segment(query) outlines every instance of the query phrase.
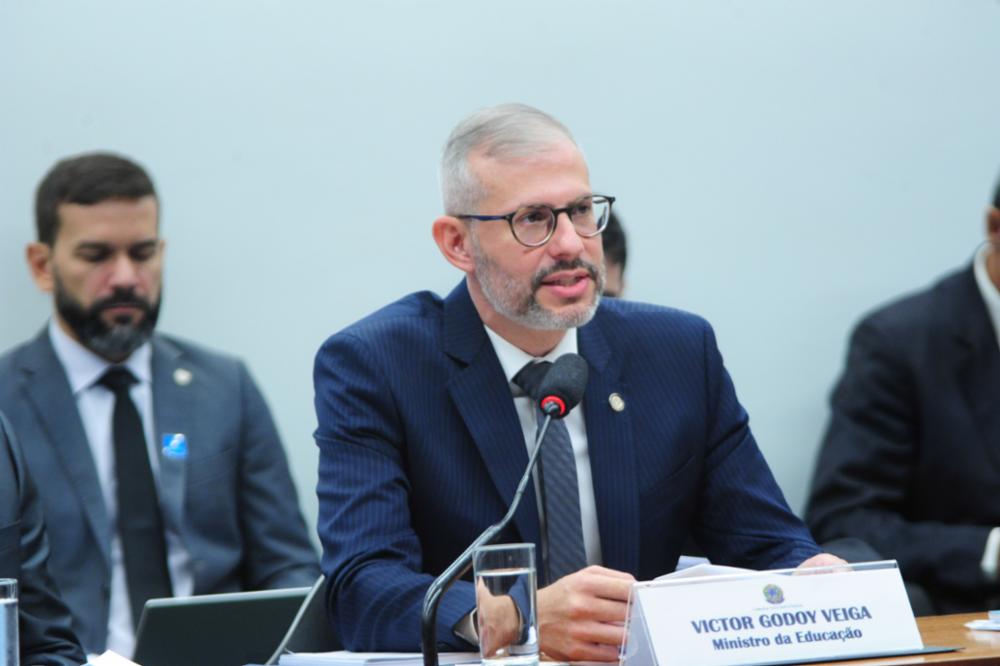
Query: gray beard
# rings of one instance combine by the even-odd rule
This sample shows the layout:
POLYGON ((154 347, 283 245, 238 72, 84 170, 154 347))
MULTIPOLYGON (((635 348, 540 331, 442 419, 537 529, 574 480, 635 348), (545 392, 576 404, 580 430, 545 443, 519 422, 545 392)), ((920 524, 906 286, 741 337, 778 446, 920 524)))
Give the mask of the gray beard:
POLYGON ((603 267, 599 268, 581 260, 558 264, 533 276, 529 291, 524 293, 523 283, 502 271, 482 250, 474 233, 472 237, 473 256, 476 266, 475 275, 486 300, 495 311, 510 320, 525 327, 538 330, 565 330, 582 326, 591 320, 598 307, 605 280, 603 267), (596 285, 594 298, 589 307, 578 311, 561 314, 546 309, 538 303, 535 295, 543 279, 553 271, 584 268, 594 277, 596 285))

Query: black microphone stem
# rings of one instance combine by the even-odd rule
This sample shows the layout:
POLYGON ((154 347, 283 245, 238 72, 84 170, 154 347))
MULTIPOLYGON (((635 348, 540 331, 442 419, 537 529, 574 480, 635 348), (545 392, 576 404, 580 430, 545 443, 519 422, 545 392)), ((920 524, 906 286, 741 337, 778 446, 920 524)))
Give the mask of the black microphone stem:
POLYGON ((537 461, 543 440, 553 416, 548 412, 536 436, 536 440, 525 472, 518 485, 508 510, 502 519, 482 532, 450 566, 432 582, 425 595, 421 612, 422 630, 422 649, 424 666, 438 666, 438 656, 436 632, 437 613, 441 598, 457 579, 464 575, 471 565, 473 553, 477 548, 490 542, 509 524, 518 507, 537 461))
POLYGON ((536 468, 537 488, 541 519, 540 530, 540 541, 542 568, 543 570, 538 577, 538 581, 544 581, 538 584, 543 586, 550 584, 549 567, 549 544, 547 522, 549 518, 546 511, 547 504, 544 477, 545 471, 543 459, 539 458, 536 468))

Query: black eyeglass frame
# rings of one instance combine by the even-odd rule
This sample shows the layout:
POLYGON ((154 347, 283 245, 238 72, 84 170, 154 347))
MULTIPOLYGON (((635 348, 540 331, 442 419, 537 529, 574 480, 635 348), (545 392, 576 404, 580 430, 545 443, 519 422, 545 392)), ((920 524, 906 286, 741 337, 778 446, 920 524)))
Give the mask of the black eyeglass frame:
POLYGON ((540 247, 546 244, 554 235, 558 222, 558 218, 562 213, 566 213, 572 222, 571 209, 586 199, 604 199, 608 205, 608 211, 604 218, 603 222, 595 232, 589 234, 581 233, 580 229, 574 224, 574 229, 580 237, 593 238, 600 234, 607 226, 616 197, 607 195, 592 194, 585 197, 582 197, 566 207, 556 208, 543 204, 522 207, 510 213, 502 215, 467 215, 463 214, 453 216, 459 219, 469 219, 479 221, 491 221, 502 220, 506 221, 514 238, 521 244, 527 247, 540 247), (544 239, 536 243, 527 243, 518 236, 514 228, 514 218, 525 209, 548 209, 552 214, 552 221, 549 225, 548 231, 544 239))

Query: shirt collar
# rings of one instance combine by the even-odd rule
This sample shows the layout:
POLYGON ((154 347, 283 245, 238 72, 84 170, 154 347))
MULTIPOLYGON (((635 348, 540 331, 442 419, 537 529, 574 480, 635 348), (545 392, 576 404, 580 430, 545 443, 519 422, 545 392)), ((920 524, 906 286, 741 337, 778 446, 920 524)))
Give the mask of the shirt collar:
MULTIPOLYGON (((112 364, 94 353, 69 335, 59 326, 53 317, 49 322, 48 333, 57 357, 66 371, 73 394, 77 395, 95 384, 112 364)), ((145 384, 151 384, 151 344, 147 341, 132 353, 122 365, 129 369, 138 380, 145 384)))
POLYGON ((525 352, 508 341, 484 324, 485 329, 499 360, 506 378, 516 395, 523 395, 523 391, 512 383, 513 377, 528 363, 534 361, 552 361, 567 353, 577 353, 577 328, 569 328, 556 347, 543 357, 535 357, 525 352))
POLYGON ((990 278, 987 269, 987 259, 992 250, 989 244, 984 244, 977 253, 974 260, 974 271, 976 282, 987 309, 995 333, 998 339, 998 345, 1000 345, 1000 292, 990 278))

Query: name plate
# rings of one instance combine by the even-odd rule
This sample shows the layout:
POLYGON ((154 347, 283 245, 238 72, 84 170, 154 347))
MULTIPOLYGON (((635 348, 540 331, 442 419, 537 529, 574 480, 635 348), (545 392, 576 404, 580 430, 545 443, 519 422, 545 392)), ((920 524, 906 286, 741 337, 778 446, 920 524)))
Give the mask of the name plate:
POLYGON ((621 662, 626 666, 664 666, 697 664, 705 666, 762 665, 919 652, 924 647, 895 560, 799 570, 753 571, 703 565, 674 576, 633 585, 627 634, 621 662))

